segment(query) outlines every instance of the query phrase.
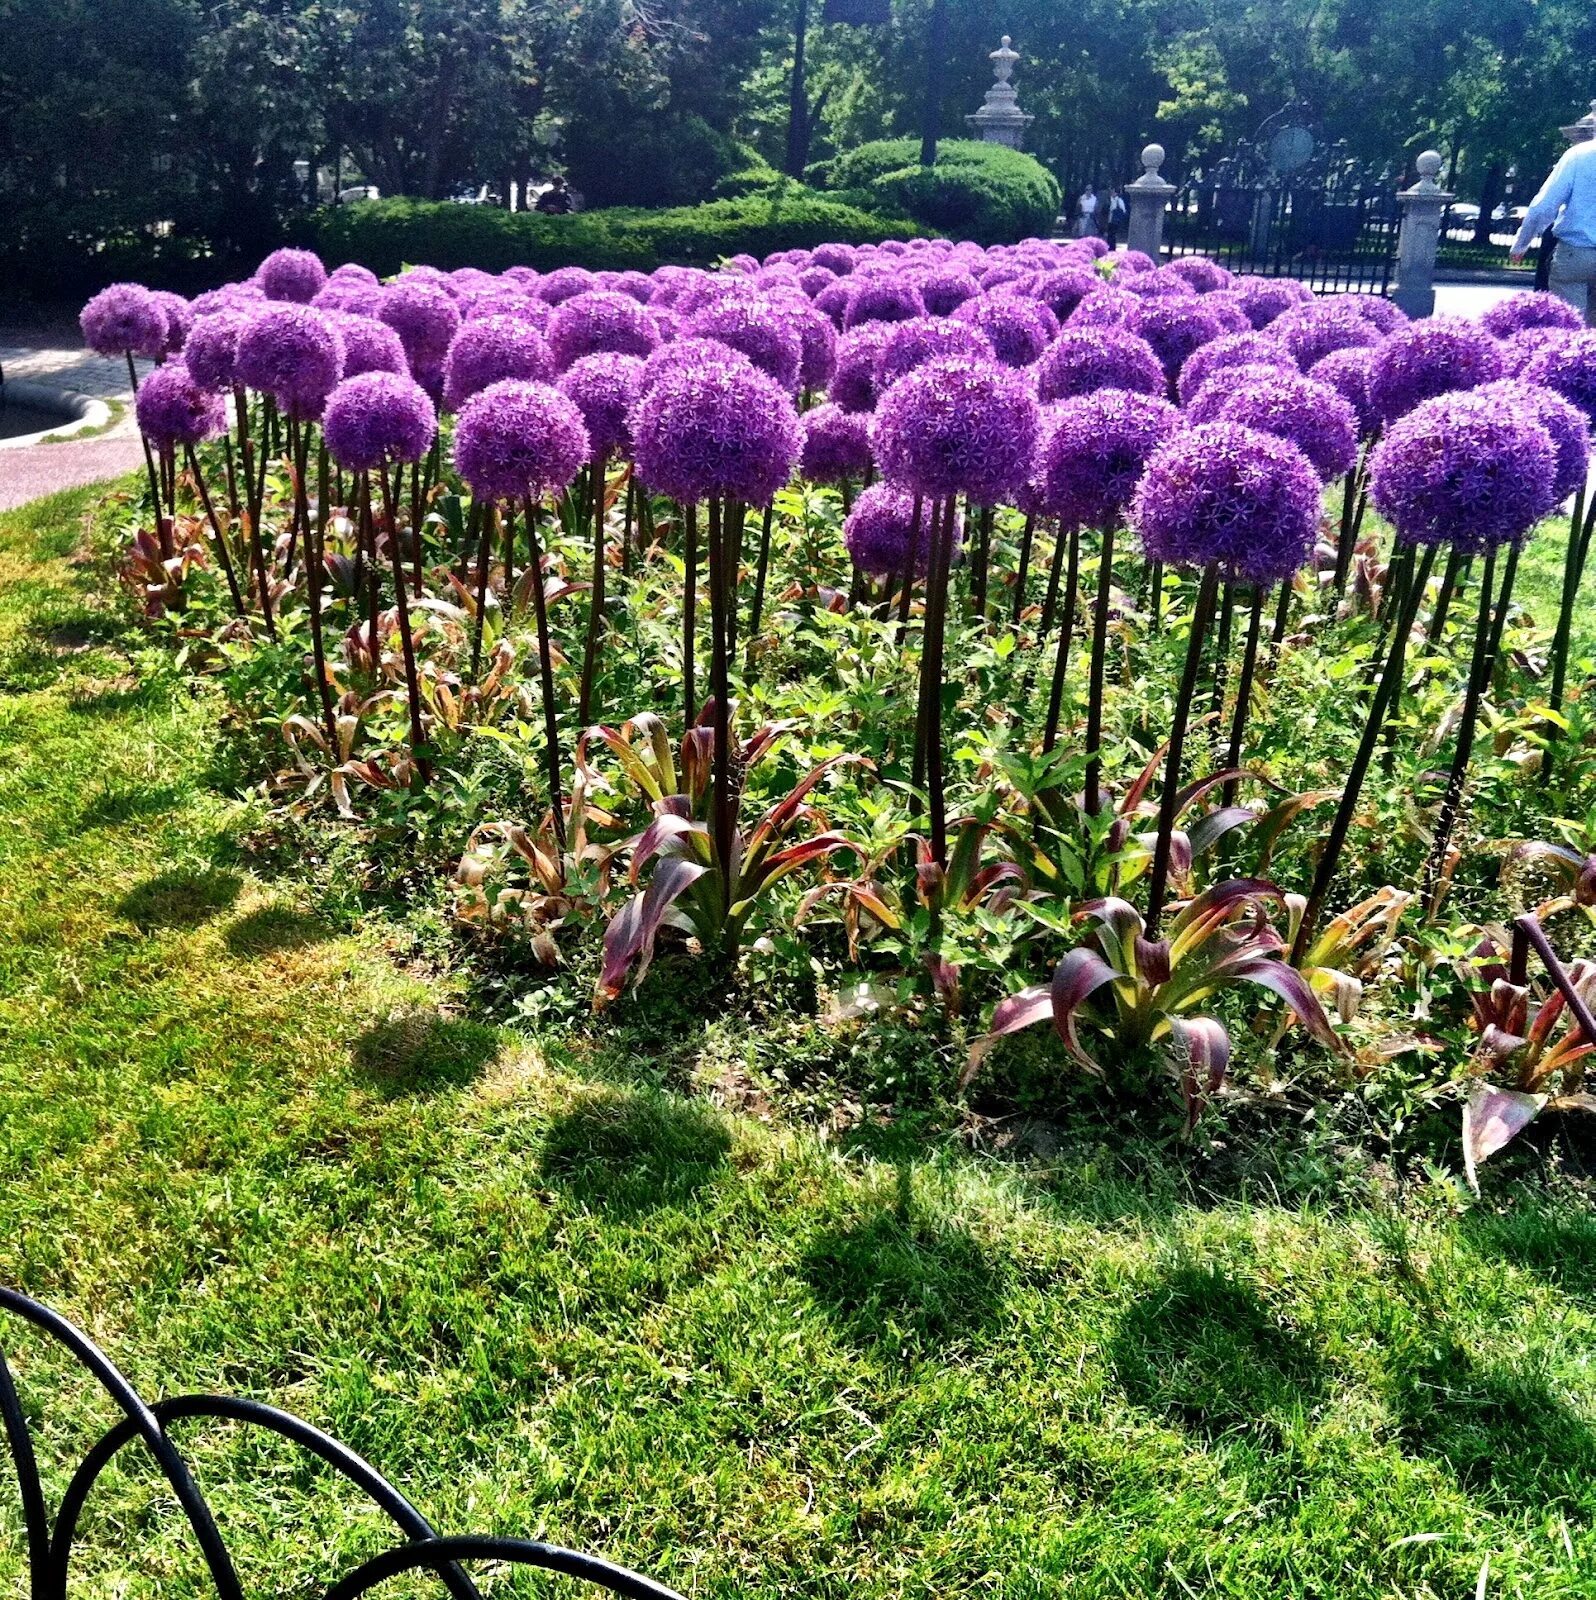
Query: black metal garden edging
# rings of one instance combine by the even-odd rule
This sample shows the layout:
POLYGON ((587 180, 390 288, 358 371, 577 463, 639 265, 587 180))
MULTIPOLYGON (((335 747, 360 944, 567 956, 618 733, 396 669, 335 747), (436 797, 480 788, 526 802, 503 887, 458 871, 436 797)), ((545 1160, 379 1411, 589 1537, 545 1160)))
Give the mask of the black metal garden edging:
POLYGON ((100 1385, 123 1413, 123 1418, 95 1443, 74 1472, 53 1523, 46 1505, 28 1421, 0 1338, 0 1419, 19 1490, 28 1561, 28 1600, 66 1600, 69 1566, 81 1512, 97 1479, 123 1446, 137 1440, 150 1451, 188 1520, 220 1600, 243 1600, 243 1590, 214 1517, 167 1429, 170 1423, 204 1416, 272 1431, 320 1459, 370 1498, 393 1522, 404 1541, 367 1562, 328 1589, 325 1600, 356 1600, 398 1574, 431 1569, 453 1600, 482 1600, 462 1563, 493 1562, 539 1568, 588 1583, 626 1600, 682 1600, 678 1594, 647 1578, 599 1558, 532 1541, 489 1537, 442 1537, 404 1495, 367 1462, 333 1438, 292 1415, 256 1401, 228 1396, 186 1395, 147 1405, 117 1368, 81 1331, 47 1306, 0 1285, 0 1310, 22 1319, 63 1347, 100 1385))

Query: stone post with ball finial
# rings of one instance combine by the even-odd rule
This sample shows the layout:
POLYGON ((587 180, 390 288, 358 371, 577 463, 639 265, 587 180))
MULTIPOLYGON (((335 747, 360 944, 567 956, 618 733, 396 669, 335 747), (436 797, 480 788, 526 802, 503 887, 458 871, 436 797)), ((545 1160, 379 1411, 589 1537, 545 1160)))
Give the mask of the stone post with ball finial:
POLYGON ((1157 262, 1161 262, 1165 214, 1169 201, 1177 192, 1176 187, 1163 179, 1159 171, 1165 157, 1164 147, 1151 142, 1142 152, 1141 158, 1144 170, 1141 176, 1129 184, 1124 192, 1127 208, 1127 249, 1143 252, 1157 262))
POLYGON ((1439 153, 1429 149, 1416 158, 1417 181, 1412 187, 1397 194, 1402 213, 1398 243, 1397 280, 1391 299, 1412 317, 1426 317, 1434 313, 1436 299, 1434 281, 1442 219, 1446 207, 1456 198, 1438 182, 1443 160, 1439 153))

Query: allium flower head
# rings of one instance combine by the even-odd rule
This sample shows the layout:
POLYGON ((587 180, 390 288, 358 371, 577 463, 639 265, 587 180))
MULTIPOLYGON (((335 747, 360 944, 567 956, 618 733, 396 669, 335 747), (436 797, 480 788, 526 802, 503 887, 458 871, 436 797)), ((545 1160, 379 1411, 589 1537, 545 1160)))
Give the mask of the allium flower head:
POLYGON ((1090 327, 1121 327, 1135 333, 1140 326, 1144 302, 1140 297, 1113 286, 1105 286, 1084 297, 1068 317, 1066 325, 1073 328, 1090 327))
POLYGON ((537 296, 553 308, 576 296, 597 289, 597 281, 593 273, 584 268, 569 266, 555 270, 540 280, 536 288, 537 296))
POLYGON ((838 344, 836 365, 829 388, 829 398, 846 411, 865 412, 875 409, 878 396, 875 380, 876 365, 879 357, 892 336, 896 324, 873 321, 843 335, 838 344))
POLYGON ((920 282, 920 292, 927 314, 946 318, 960 305, 982 292, 973 274, 957 266, 946 266, 928 273, 920 282))
POLYGON ((1239 384, 1233 389, 1216 382, 1219 404, 1211 414, 1213 420, 1236 423, 1287 440, 1301 450, 1326 482, 1350 471, 1357 460, 1358 428, 1356 413, 1336 390, 1296 372, 1281 371, 1264 380, 1239 384))
POLYGON ((812 300, 824 289, 834 285, 838 280, 838 275, 830 269, 822 266, 809 266, 801 269, 798 275, 798 282, 804 293, 812 300))
POLYGON ((1202 300, 1205 306, 1219 321, 1225 334, 1242 333, 1254 331, 1249 317, 1243 309, 1236 291, 1232 289, 1224 289, 1205 294, 1202 300))
POLYGON ((154 371, 140 386, 135 405, 139 429, 162 454, 180 446, 195 445, 222 432, 226 426, 226 412, 220 396, 196 383, 185 363, 172 361, 154 371))
POLYGON ((862 479, 872 463, 869 419, 866 413, 844 411, 835 404, 827 403, 813 408, 802 417, 803 436, 799 466, 800 475, 810 482, 825 484, 862 479))
POLYGON ((885 325, 889 333, 876 358, 874 373, 875 393, 882 394, 899 378, 930 360, 951 356, 993 361, 994 354, 991 343, 978 328, 946 318, 926 317, 906 322, 885 325))
POLYGON ((1153 271, 1124 279, 1118 286, 1143 300, 1172 299, 1188 300, 1196 297, 1197 292, 1185 278, 1164 268, 1157 268, 1153 271))
POLYGON ((800 344, 799 387, 807 391, 823 390, 830 382, 835 368, 837 341, 837 331, 830 319, 811 302, 797 292, 775 292, 765 300, 776 314, 798 338, 800 344))
POLYGON ((1584 319, 1573 305, 1548 292, 1522 292, 1511 295, 1488 308, 1480 320, 1487 331, 1500 340, 1531 328, 1550 328, 1580 331, 1585 327, 1584 319))
POLYGON ((1222 336, 1224 331, 1219 319, 1205 307, 1200 297, 1194 296, 1188 299, 1164 298, 1146 301, 1137 332, 1155 350, 1169 380, 1175 380, 1187 360, 1200 347, 1222 336))
POLYGON ((514 289, 502 288, 473 299, 465 313, 466 321, 476 321, 495 316, 507 316, 534 328, 541 333, 546 332, 554 312, 545 302, 514 289))
POLYGON ((327 314, 343 342, 345 354, 343 373, 345 379, 372 372, 408 373, 409 365, 402 343, 394 330, 374 317, 334 312, 327 314))
POLYGON ((1522 368, 1520 375, 1529 381, 1552 389, 1583 411, 1596 424, 1596 330, 1568 334, 1545 348, 1522 368))
POLYGON ((1334 350, 1352 347, 1371 347, 1380 343, 1382 336, 1376 326, 1342 298, 1315 301, 1287 309, 1269 324, 1268 333, 1286 346, 1303 372, 1334 350))
POLYGON ((1049 407, 1043 441, 1038 450, 1033 479, 1041 508, 1068 524, 1102 527, 1125 512, 1153 455, 1183 425, 1178 410, 1162 397, 1119 389, 1106 389, 1049 407))
POLYGON ((211 316, 222 310, 248 310, 263 304, 265 298, 253 280, 240 283, 227 284, 216 290, 203 292, 192 300, 192 309, 197 320, 211 316))
POLYGON ((424 280, 417 280, 413 271, 388 288, 378 312, 380 319, 395 330, 403 345, 413 370, 441 366, 461 322, 459 306, 446 290, 424 280))
POLYGON ((194 320, 194 314, 189 302, 181 296, 167 291, 153 291, 154 297, 161 309, 166 320, 166 333, 162 355, 168 357, 182 352, 194 320))
POLYGON ((327 282, 327 271, 319 257, 309 250, 285 248, 268 255, 256 271, 256 279, 268 300, 302 304, 308 304, 327 282))
POLYGON ((1217 420, 1226 398, 1239 387, 1249 384, 1267 385, 1286 372, 1295 374, 1294 364, 1289 368, 1282 368, 1277 362, 1245 362, 1239 365, 1214 369, 1197 387, 1185 404, 1184 409, 1187 422, 1194 426, 1217 420))
POLYGON ((576 405, 587 428, 593 459, 603 459, 615 452, 631 450, 630 414, 642 391, 644 363, 639 357, 609 352, 603 352, 584 357, 571 365, 559 379, 557 387, 576 405))
POLYGON ((1121 247, 1097 259, 1109 270, 1112 278, 1121 275, 1133 275, 1154 270, 1157 264, 1146 252, 1121 247))
POLYGON ((1381 334, 1388 334, 1407 324, 1413 319, 1393 301, 1380 294, 1359 292, 1344 295, 1339 298, 1375 326, 1381 334))
POLYGON ((995 505, 1018 490, 1029 474, 1038 430, 1038 405, 1025 381, 1012 371, 983 362, 948 357, 927 363, 896 383, 879 401, 873 443, 884 476, 903 490, 935 499, 963 492, 976 504, 995 505))
POLYGON ((375 318, 386 292, 381 285, 354 280, 329 278, 328 282, 313 296, 309 304, 317 310, 375 318))
POLYGON ((253 318, 253 314, 242 310, 223 310, 196 320, 185 347, 185 363, 194 381, 214 394, 230 390, 237 380, 236 363, 240 337, 253 318))
POLYGON ((96 353, 108 357, 120 358, 129 353, 157 360, 165 351, 168 324, 167 318, 153 292, 141 285, 119 282, 99 292, 88 301, 80 314, 80 325, 86 345, 96 353))
POLYGON ((1556 447, 1546 430, 1519 405, 1468 392, 1445 394, 1420 403, 1393 423, 1371 458, 1371 481, 1374 503, 1406 543, 1452 543, 1473 553, 1521 540, 1555 505, 1556 447))
POLYGON ((1556 453, 1556 466, 1552 487, 1553 501, 1562 501, 1586 485, 1589 470, 1591 451, 1590 425, 1584 414, 1561 396, 1541 385, 1507 378, 1488 384, 1473 392, 1481 399, 1504 403, 1519 408, 1543 428, 1551 439, 1556 453))
POLYGON ((1227 578, 1267 587, 1291 578, 1313 551, 1321 516, 1321 482, 1308 460, 1292 444, 1234 423, 1217 422, 1178 432, 1152 459, 1131 507, 1130 520, 1137 530, 1148 558, 1174 566, 1199 569, 1215 563, 1227 578))
POLYGON ((1059 331, 1058 320, 1044 304, 1016 294, 985 294, 965 302, 954 311, 953 320, 978 328, 989 340, 999 362, 1008 368, 1023 368, 1036 361, 1059 331))
POLYGON ((657 383, 685 371, 705 367, 730 366, 739 370, 758 371, 745 354, 717 340, 704 338, 685 338, 660 347, 645 360, 642 374, 641 392, 645 393, 657 383))
POLYGON ((1244 275, 1236 280, 1234 287, 1240 304, 1255 328, 1261 329, 1292 306, 1311 302, 1314 298, 1313 292, 1305 284, 1293 279, 1244 275))
POLYGON ((558 369, 563 371, 585 356, 605 352, 644 358, 661 344, 658 326, 649 311, 632 296, 613 291, 596 290, 578 294, 560 303, 554 310, 547 329, 547 346, 558 369))
MULTIPOLYGON (((865 489, 856 499, 843 528, 844 541, 855 566, 862 572, 877 577, 903 577, 913 541, 915 575, 922 578, 928 574, 932 531, 931 506, 923 504, 919 529, 915 528, 913 496, 882 482, 865 489)), ((959 549, 963 538, 963 518, 955 513, 952 546, 959 549)))
POLYGON ((543 336, 529 324, 513 317, 499 316, 463 323, 450 345, 444 366, 443 391, 445 410, 458 411, 472 396, 500 381, 511 380, 551 382, 555 368, 555 361, 543 336))
POLYGON ((1499 343, 1504 377, 1518 377, 1523 375, 1531 363, 1544 351, 1561 345, 1574 335, 1571 330, 1539 326, 1510 334, 1499 343))
POLYGON ((918 288, 909 277, 894 274, 855 279, 844 316, 843 327, 850 330, 870 322, 902 322, 926 315, 926 309, 918 288))
POLYGON ((1151 346, 1135 334, 1118 327, 1088 328, 1071 326, 1064 329, 1034 365, 1039 400, 1045 404, 1067 400, 1108 388, 1159 396, 1165 395, 1167 385, 1162 366, 1151 346))
POLYGON ((800 424, 789 393, 762 372, 751 373, 728 364, 689 369, 658 383, 637 402, 632 418, 635 463, 640 480, 653 490, 689 504, 721 496, 763 506, 789 481, 801 447, 800 424))
POLYGON ((1380 420, 1372 405, 1369 394, 1369 377, 1373 366, 1374 350, 1370 347, 1347 347, 1322 357, 1308 372, 1309 377, 1334 389, 1351 406, 1356 417, 1360 436, 1369 437, 1377 430, 1380 420))
POLYGON ((810 252, 810 260, 813 265, 827 268, 842 277, 852 272, 857 259, 857 248, 844 243, 825 243, 810 252))
POLYGON ((817 292, 813 299, 814 306, 830 320, 836 329, 841 330, 845 322, 847 309, 853 293, 853 286, 849 280, 840 280, 817 292))
POLYGON ((1085 297, 1099 291, 1104 282, 1092 268, 1081 266, 1060 268, 1041 272, 1024 288, 1026 295, 1047 306, 1061 323, 1067 319, 1085 297))
POLYGON ((433 403, 422 387, 407 375, 385 371, 373 371, 343 380, 329 397, 323 419, 323 432, 329 454, 340 467, 351 472, 371 472, 390 465, 418 462, 431 448, 437 433, 437 418, 433 403))
POLYGON ((712 339, 744 354, 752 364, 790 394, 797 391, 802 360, 802 341, 789 319, 785 318, 768 302, 746 294, 724 299, 692 315, 683 329, 688 337, 712 339))
POLYGON ((1369 382, 1370 401, 1385 423, 1389 424, 1427 400, 1443 393, 1472 389, 1501 376, 1502 360, 1495 340, 1478 325, 1458 317, 1434 317, 1406 325, 1387 337, 1376 351, 1369 382))
POLYGON ((1170 263, 1166 269, 1169 274, 1183 278, 1196 291, 1203 294, 1230 288, 1236 280, 1231 272, 1219 264, 1207 258, 1196 256, 1183 256, 1170 263))
POLYGON ((564 491, 590 457, 590 442, 580 413, 570 400, 550 385, 509 379, 475 395, 463 406, 456 428, 454 448, 455 466, 475 497, 487 500, 516 500, 526 496, 540 497, 564 491))
POLYGON ((250 320, 238 341, 235 371, 239 380, 250 388, 274 396, 278 404, 290 414, 304 419, 318 416, 329 394, 343 375, 344 351, 341 337, 327 316, 299 303, 275 303, 250 320))
POLYGON ((1177 384, 1181 404, 1187 404, 1213 373, 1245 364, 1270 366, 1293 372, 1297 370, 1295 360, 1285 346, 1270 333, 1248 332, 1226 334, 1195 350, 1182 367, 1177 384))

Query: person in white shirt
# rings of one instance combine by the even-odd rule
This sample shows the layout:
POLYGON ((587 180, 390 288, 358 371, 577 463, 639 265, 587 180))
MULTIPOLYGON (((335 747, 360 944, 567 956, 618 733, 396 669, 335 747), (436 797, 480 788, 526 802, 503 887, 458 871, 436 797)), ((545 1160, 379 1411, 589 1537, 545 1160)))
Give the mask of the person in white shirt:
POLYGON ((1076 236, 1084 238, 1096 233, 1098 199, 1094 187, 1089 183, 1078 199, 1078 215, 1076 227, 1076 236))
POLYGON ((1588 326, 1596 327, 1596 302, 1590 291, 1596 280, 1596 143, 1588 140, 1572 146, 1557 163, 1528 210, 1509 253, 1515 262, 1523 259, 1534 240, 1550 227, 1556 242, 1547 283, 1551 291, 1577 308, 1585 317, 1588 326))

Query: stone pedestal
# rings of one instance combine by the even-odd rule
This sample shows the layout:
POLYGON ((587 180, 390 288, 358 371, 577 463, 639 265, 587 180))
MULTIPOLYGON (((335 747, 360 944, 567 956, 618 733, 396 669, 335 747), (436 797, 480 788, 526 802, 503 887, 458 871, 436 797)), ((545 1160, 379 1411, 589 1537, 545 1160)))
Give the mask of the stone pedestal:
POLYGON ((1141 157, 1144 170, 1141 176, 1127 186, 1124 192, 1127 209, 1126 247, 1146 254, 1156 262, 1162 262, 1164 220, 1169 201, 1177 192, 1176 187, 1162 179, 1159 170, 1165 157, 1163 146, 1150 144, 1143 151, 1141 157))
POLYGON ((985 94, 983 106, 977 112, 964 118, 974 138, 1016 149, 1021 148, 1025 130, 1035 118, 1020 111, 1017 102, 1017 92, 1010 81, 1019 54, 1012 49, 1010 36, 1004 35, 998 50, 991 52, 995 81, 985 94))
POLYGON ((1434 279, 1443 212, 1457 196, 1444 190, 1437 180, 1443 160, 1436 151, 1425 151, 1417 159, 1418 182, 1397 196, 1402 212, 1398 246, 1397 280, 1391 299, 1412 317, 1427 317, 1433 313, 1436 301, 1434 279))

